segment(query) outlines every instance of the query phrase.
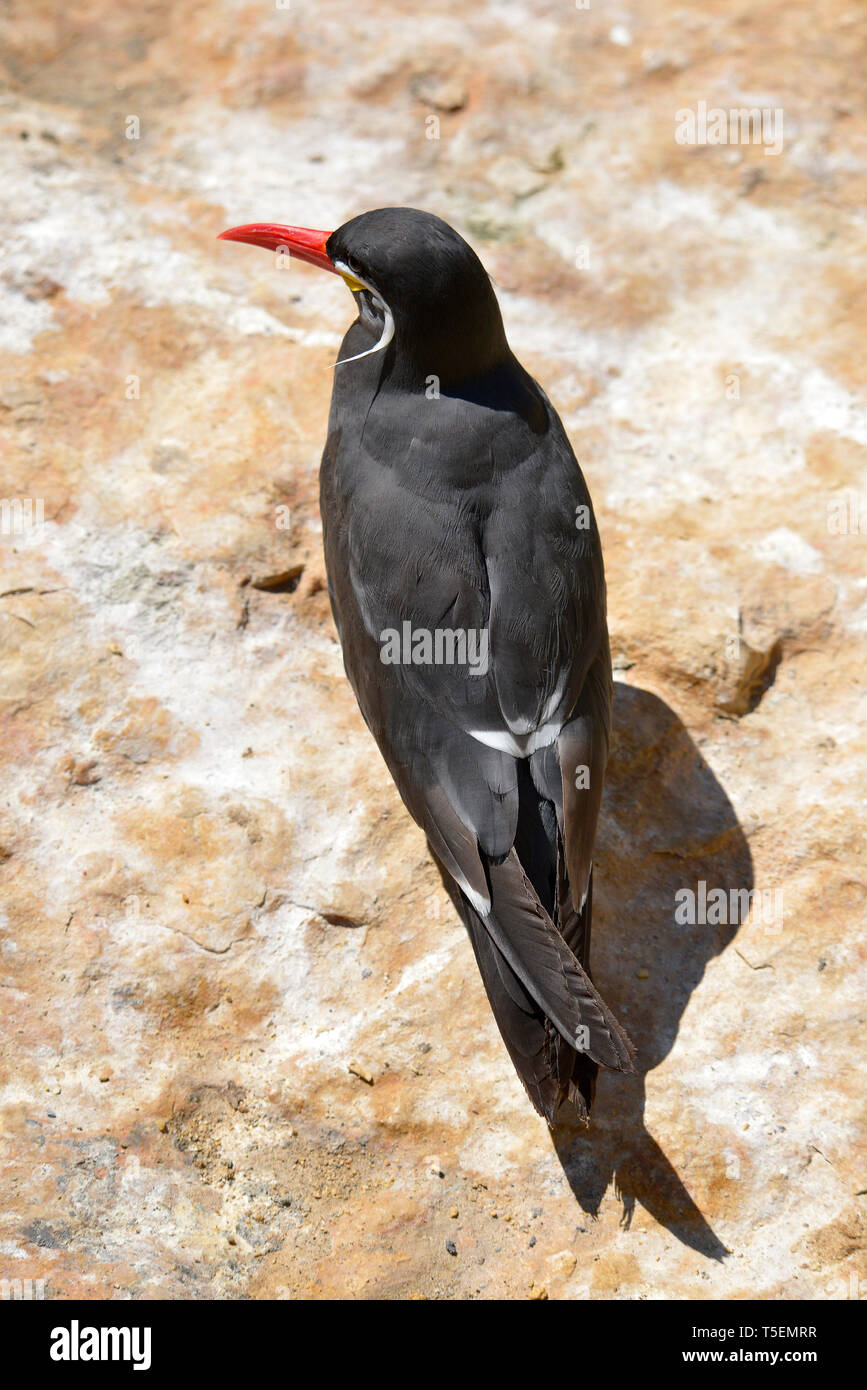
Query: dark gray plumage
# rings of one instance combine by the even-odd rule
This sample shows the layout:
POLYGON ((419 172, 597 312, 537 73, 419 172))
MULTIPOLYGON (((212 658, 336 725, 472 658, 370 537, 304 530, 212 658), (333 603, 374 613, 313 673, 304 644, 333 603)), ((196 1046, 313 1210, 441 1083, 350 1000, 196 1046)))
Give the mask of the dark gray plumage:
POLYGON ((417 210, 393 208, 362 214, 334 232, 323 246, 335 268, 354 280, 359 315, 341 344, 321 473, 321 503, 330 598, 350 683, 402 797, 452 881, 498 1027, 534 1106, 550 1122, 564 1099, 586 1118, 598 1065, 632 1071, 632 1046, 589 978, 593 847, 609 739, 612 691, 601 546, 587 488, 556 411, 508 348, 496 297, 484 268, 467 243, 440 219, 417 210), (383 664, 383 633, 406 622, 414 629, 488 631, 489 665, 485 675, 455 664, 383 664), (370 351, 391 329, 394 335, 380 351, 370 351))

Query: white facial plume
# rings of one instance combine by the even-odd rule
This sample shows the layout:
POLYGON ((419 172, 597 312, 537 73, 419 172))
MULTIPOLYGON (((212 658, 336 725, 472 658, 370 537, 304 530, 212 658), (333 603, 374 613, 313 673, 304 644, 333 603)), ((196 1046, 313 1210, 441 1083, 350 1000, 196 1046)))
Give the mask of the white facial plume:
POLYGON ((392 312, 376 289, 354 272, 344 262, 334 261, 335 267, 354 291, 356 287, 362 287, 368 292, 383 315, 383 329, 379 340, 372 348, 346 359, 342 359, 330 365, 334 367, 344 365, 384 350, 393 339, 395 328, 392 312))

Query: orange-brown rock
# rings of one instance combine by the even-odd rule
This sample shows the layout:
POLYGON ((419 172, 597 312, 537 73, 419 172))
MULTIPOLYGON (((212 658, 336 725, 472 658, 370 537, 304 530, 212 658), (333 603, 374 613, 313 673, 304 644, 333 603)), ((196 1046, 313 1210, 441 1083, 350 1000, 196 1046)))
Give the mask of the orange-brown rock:
POLYGON ((3 533, 0 537, 0 996, 3 1002, 0 1278, 45 1278, 48 1297, 849 1298, 865 1285, 863 1059, 867 417, 863 397, 865 118, 862 11, 851 3, 574 6, 566 1, 436 5, 200 3, 23 5, 7 13, 0 107, 0 412, 3 533), (512 345, 560 408, 592 489, 605 545, 617 686, 616 731, 598 849, 595 973, 639 1049, 639 1075, 601 1078, 591 1131, 547 1130, 530 1108, 497 1035, 468 945, 417 830, 404 811, 346 685, 323 586, 317 479, 335 352, 353 306, 337 279, 214 240, 224 226, 262 218, 326 227, 392 202, 428 206, 469 235, 496 279, 512 345), (678 113, 698 105, 783 110, 784 146, 678 144, 678 113), (773 909, 742 922, 677 921, 678 892, 754 889, 773 909))

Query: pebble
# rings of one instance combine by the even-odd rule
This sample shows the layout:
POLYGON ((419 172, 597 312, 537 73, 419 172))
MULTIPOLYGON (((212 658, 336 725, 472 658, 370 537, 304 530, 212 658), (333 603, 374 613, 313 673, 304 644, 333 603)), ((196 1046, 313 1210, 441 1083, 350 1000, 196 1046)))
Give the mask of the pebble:
POLYGON ((457 1256, 457 1248, 454 1242, 450 1239, 445 1242, 446 1249, 448 1253, 452 1256, 457 1256))
POLYGON ((411 83, 412 94, 420 101, 433 106, 437 111, 454 112, 463 109, 468 99, 466 88, 456 80, 447 75, 443 76, 434 72, 427 72, 416 76, 411 83))

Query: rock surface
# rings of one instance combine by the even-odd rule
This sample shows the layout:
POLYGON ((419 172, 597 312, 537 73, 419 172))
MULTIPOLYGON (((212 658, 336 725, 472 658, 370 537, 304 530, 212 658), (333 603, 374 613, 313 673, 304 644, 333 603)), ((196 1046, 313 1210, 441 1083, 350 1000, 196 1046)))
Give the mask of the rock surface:
POLYGON ((865 1290, 863 1063, 867 412, 860 396, 865 301, 863 12, 847 0, 807 9, 716 0, 697 9, 658 0, 578 9, 564 0, 276 5, 78 1, 60 7, 6 6, 0 105, 0 415, 3 499, 31 502, 32 528, 8 506, 0 539, 0 995, 3 1001, 1 1278, 45 1278, 47 1297, 846 1298, 865 1290), (531 1110, 497 1035, 465 936, 359 716, 344 676, 323 586, 317 478, 335 350, 352 305, 338 281, 213 238, 226 225, 267 218, 324 227, 388 202, 427 206, 471 237, 497 283, 512 345, 560 408, 593 492, 606 549, 618 720, 599 842, 594 967, 601 988, 639 1046, 640 1076, 601 1079, 592 1129, 549 1131, 531 1110), (783 109, 785 146, 678 144, 676 113, 698 105, 783 109), (764 893, 771 910, 739 925, 676 921, 677 894, 699 886, 764 893))

